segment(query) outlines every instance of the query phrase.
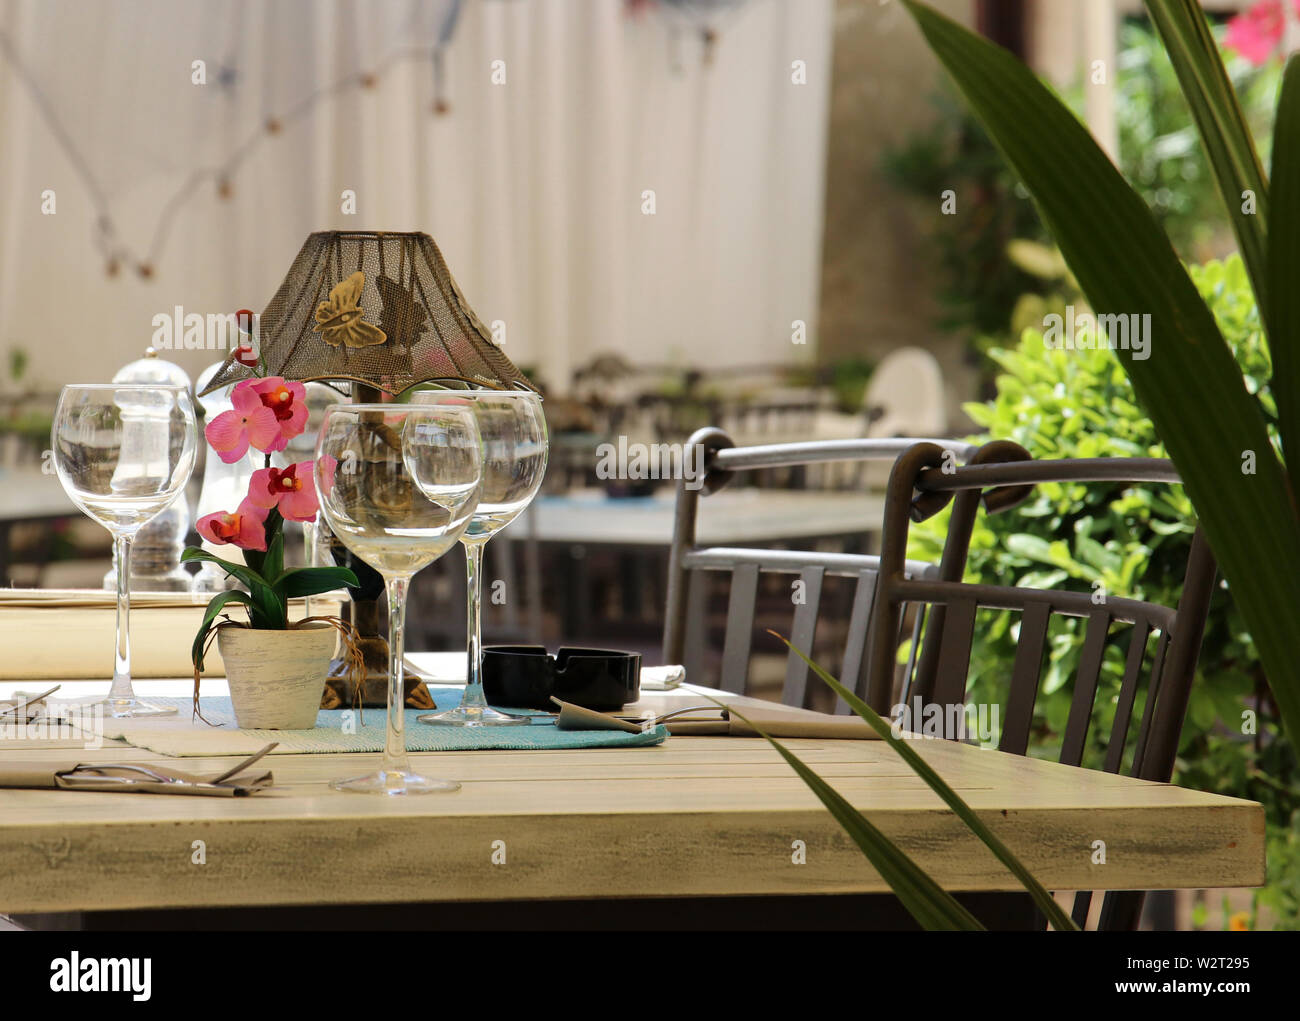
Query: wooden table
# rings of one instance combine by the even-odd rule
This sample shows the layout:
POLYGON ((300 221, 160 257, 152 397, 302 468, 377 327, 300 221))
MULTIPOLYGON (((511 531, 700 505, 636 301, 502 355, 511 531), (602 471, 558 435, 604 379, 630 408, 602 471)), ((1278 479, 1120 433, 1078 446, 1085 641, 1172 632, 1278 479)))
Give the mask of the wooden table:
MULTIPOLYGON (((562 634, 595 641, 589 560, 592 549, 617 553, 624 622, 646 617, 644 600, 654 583, 666 577, 668 552, 673 530, 675 493, 667 488, 651 496, 610 499, 602 491, 582 490, 563 495, 538 497, 503 536, 526 542, 525 588, 530 616, 526 632, 542 634, 540 545, 559 549, 555 566, 564 578, 563 591, 572 594, 563 607, 562 634)), ((735 488, 702 499, 696 541, 710 546, 763 546, 791 541, 798 549, 820 540, 841 539, 865 552, 882 527, 883 493, 735 488)), ((655 601, 654 612, 662 611, 662 602, 655 601)))
MULTIPOLYGON (((572 751, 431 753, 413 755, 418 769, 462 781, 460 793, 394 801, 332 792, 328 779, 376 768, 378 754, 274 756, 275 789, 248 799, 0 790, 0 910, 7 914, 266 905, 328 905, 608 898, 672 898, 876 892, 888 888, 804 784, 763 740, 726 737, 674 737, 661 747, 572 751), (196 841, 203 841, 206 864, 194 864, 196 841), (793 864, 798 840, 806 850, 806 864, 793 864)), ((924 741, 918 748, 1050 889, 1144 889, 1258 886, 1264 881, 1264 811, 1259 804, 940 741, 924 741), (1106 865, 1093 864, 1098 840, 1106 842, 1106 865)), ((882 741, 791 740, 790 745, 949 890, 1017 891, 1015 881, 882 741)), ((58 749, 0 751, 0 756, 146 762, 163 758, 147 751, 114 747, 81 752, 58 749)), ((700 699, 688 688, 644 698, 652 709, 700 699)), ((193 759, 185 768, 217 771, 234 759, 193 759)))

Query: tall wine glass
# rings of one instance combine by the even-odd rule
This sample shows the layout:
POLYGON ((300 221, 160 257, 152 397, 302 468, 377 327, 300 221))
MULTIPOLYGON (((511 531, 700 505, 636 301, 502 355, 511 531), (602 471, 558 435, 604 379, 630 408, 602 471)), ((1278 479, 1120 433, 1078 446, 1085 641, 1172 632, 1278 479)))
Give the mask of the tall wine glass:
POLYGON ((506 714, 489 707, 484 697, 481 673, 482 662, 481 631, 482 557, 485 543, 527 507, 541 486, 547 463, 548 436, 539 394, 526 391, 424 391, 413 399, 417 404, 441 407, 473 407, 484 448, 483 483, 478 505, 470 525, 460 539, 467 552, 467 677, 463 699, 456 709, 419 716, 420 722, 438 725, 476 726, 527 725, 530 718, 506 714))
POLYGON ((459 789, 460 783, 421 776, 411 769, 405 746, 403 666, 406 597, 411 577, 449 550, 465 530, 477 505, 482 473, 481 442, 473 413, 467 408, 389 404, 338 404, 327 409, 318 440, 315 473, 322 514, 335 537, 383 576, 388 595, 389 657, 386 739, 382 764, 378 772, 330 783, 337 790, 388 795, 422 794, 459 789))
POLYGON ((175 500, 189 480, 195 460, 196 442, 195 409, 187 386, 121 383, 117 384, 76 384, 63 387, 55 412, 51 433, 54 463, 59 480, 74 504, 113 535, 117 565, 116 653, 112 685, 104 703, 114 718, 174 715, 176 707, 160 707, 137 700, 130 675, 129 602, 131 542, 141 527, 175 500))

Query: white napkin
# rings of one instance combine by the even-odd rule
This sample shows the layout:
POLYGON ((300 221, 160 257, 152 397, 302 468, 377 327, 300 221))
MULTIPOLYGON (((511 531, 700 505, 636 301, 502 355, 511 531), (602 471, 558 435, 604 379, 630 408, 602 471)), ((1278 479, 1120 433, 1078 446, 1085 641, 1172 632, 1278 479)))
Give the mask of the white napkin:
POLYGON ((679 686, 685 680, 685 669, 679 665, 665 665, 654 667, 643 667, 640 672, 640 690, 645 691, 662 691, 671 690, 679 686))

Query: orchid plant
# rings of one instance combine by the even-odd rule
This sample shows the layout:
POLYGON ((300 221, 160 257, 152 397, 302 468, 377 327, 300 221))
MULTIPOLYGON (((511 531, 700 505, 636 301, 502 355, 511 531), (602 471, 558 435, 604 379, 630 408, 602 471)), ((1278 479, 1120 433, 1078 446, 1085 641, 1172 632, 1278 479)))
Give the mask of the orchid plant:
MULTIPOLYGON (((210 635, 218 628, 217 617, 233 602, 245 606, 249 628, 268 630, 288 629, 288 600, 359 584, 352 570, 341 567, 284 568, 284 521, 314 522, 319 506, 313 475, 314 461, 306 460, 280 468, 272 467, 271 454, 284 450, 290 441, 304 432, 308 417, 304 384, 269 375, 236 383, 231 395, 232 409, 219 414, 204 428, 207 442, 224 463, 235 463, 245 457, 251 447, 265 454, 265 466, 252 474, 246 497, 233 512, 221 511, 200 517, 195 527, 210 545, 232 545, 243 552, 243 564, 221 558, 201 547, 188 547, 181 560, 212 562, 245 587, 217 593, 208 604, 191 652, 196 672, 201 671, 210 635)), ((331 460, 321 465, 329 475, 335 467, 331 460)))

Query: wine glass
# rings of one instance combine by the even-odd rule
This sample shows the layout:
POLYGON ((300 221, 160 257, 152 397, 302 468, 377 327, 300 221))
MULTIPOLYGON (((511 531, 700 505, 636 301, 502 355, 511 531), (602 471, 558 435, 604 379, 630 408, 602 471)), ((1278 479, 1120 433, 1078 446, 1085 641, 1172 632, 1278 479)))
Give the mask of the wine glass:
POLYGON ((547 429, 539 395, 529 391, 423 391, 412 399, 420 406, 473 407, 483 441, 483 484, 476 512, 460 540, 465 547, 467 566, 467 680, 461 704, 452 710, 419 716, 419 721, 427 724, 469 726, 530 724, 530 717, 505 714, 488 706, 482 689, 481 610, 483 548, 489 539, 522 512, 536 495, 545 473, 548 449, 547 429))
POLYGON ((467 408, 389 404, 337 404, 327 410, 318 439, 315 472, 321 511, 331 531, 341 542, 383 576, 388 596, 389 656, 386 739, 382 764, 378 772, 330 783, 335 790, 388 795, 422 794, 460 789, 459 782, 425 777, 412 771, 405 747, 403 680, 405 601, 411 577, 451 548, 469 524, 477 503, 482 473, 481 441, 473 412, 467 408))
POLYGON ((195 411, 188 386, 118 383, 114 384, 76 384, 63 387, 56 409, 51 432, 54 466, 64 490, 77 507, 108 530, 113 537, 117 564, 116 647, 113 681, 104 703, 113 717, 130 718, 175 714, 176 708, 151 705, 135 698, 130 675, 129 605, 131 542, 140 529, 178 497, 191 477, 196 451, 195 411))

